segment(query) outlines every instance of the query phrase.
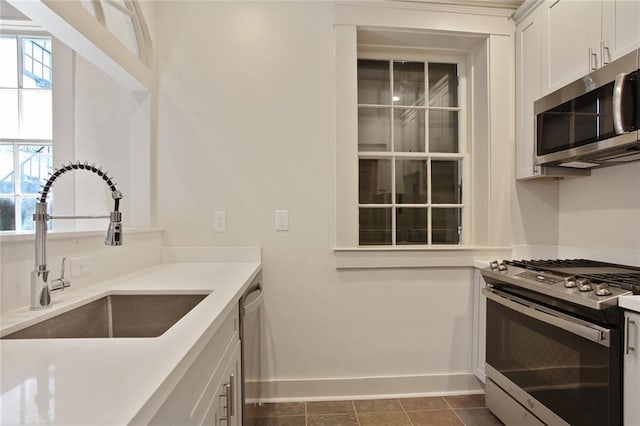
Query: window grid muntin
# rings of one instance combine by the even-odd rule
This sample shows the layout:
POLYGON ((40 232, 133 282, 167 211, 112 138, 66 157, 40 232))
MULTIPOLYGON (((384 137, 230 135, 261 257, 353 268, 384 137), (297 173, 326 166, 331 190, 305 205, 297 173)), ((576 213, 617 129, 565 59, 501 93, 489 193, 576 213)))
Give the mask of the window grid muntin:
MULTIPOLYGON (((369 58, 375 60, 383 60, 389 62, 390 96, 392 97, 390 105, 378 104, 357 104, 358 110, 362 108, 388 108, 391 122, 390 136, 390 152, 382 151, 358 151, 358 159, 391 159, 391 203, 379 204, 370 204, 358 203, 358 209, 365 208, 391 208, 391 228, 392 238, 390 246, 395 247, 401 246, 397 241, 397 208, 412 207, 427 208, 427 246, 433 245, 433 238, 432 215, 433 209, 455 208, 459 209, 458 238, 458 244, 437 244, 441 245, 459 245, 463 242, 464 216, 466 208, 463 197, 465 184, 464 183, 467 166, 466 132, 464 128, 463 105, 465 105, 464 94, 462 87, 462 61, 454 58, 449 59, 425 60, 424 85, 424 104, 415 106, 407 105, 395 105, 393 100, 394 92, 394 70, 393 63, 402 60, 393 59, 369 58), (429 178, 427 186, 427 204, 405 204, 396 202, 396 159, 425 159, 427 163, 427 169, 426 173, 429 178), (396 109, 402 109, 425 110, 424 128, 425 136, 424 152, 404 152, 395 150, 395 129, 394 114, 396 109), (457 107, 429 106, 429 62, 438 63, 455 63, 457 67, 457 107), (432 204, 432 170, 431 163, 432 159, 458 161, 459 173, 457 185, 461 192, 459 204, 432 204), (429 133, 429 111, 450 111, 458 113, 457 128, 457 153, 430 152, 429 133)), ((382 244, 383 248, 390 245, 382 244)), ((362 57, 357 59, 370 59, 362 57)), ((421 62, 414 60, 409 60, 413 62, 421 62)))
POLYGON ((16 34, 2 33, 0 36, 5 37, 12 37, 16 39, 17 48, 16 53, 17 57, 16 70, 17 74, 16 87, 0 87, 3 89, 13 89, 17 91, 18 95, 17 103, 18 111, 18 134, 11 138, 0 138, 0 145, 9 145, 13 147, 13 171, 14 175, 13 192, 4 194, 0 194, 1 198, 12 198, 14 202, 14 206, 15 230, 23 230, 22 217, 21 211, 22 201, 26 199, 37 199, 37 193, 23 193, 20 186, 22 180, 21 175, 19 153, 19 147, 22 145, 31 145, 48 146, 52 147, 52 139, 35 139, 19 138, 21 130, 24 126, 24 105, 21 94, 24 91, 51 91, 51 88, 29 87, 24 87, 23 39, 50 39, 47 35, 25 34, 16 34))

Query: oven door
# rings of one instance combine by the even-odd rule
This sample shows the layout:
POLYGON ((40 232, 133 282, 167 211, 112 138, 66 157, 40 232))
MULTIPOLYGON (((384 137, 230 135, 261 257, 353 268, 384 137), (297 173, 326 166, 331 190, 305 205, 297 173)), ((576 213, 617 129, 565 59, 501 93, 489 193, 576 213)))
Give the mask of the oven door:
POLYGON ((488 288, 485 292, 487 299, 486 355, 487 375, 491 380, 546 424, 597 425, 620 425, 621 407, 621 383, 619 330, 598 326, 501 291, 488 288))

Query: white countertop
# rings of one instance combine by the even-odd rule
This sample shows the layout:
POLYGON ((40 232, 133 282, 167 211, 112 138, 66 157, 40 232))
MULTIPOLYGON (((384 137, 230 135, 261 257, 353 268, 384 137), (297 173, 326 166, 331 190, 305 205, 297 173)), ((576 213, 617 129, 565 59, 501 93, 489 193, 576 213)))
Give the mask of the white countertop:
POLYGON ((52 308, 42 311, 31 311, 27 308, 9 312, 0 318, 0 334, 5 335, 28 324, 35 323, 109 294, 161 294, 211 293, 163 335, 155 338, 0 340, 0 412, 2 424, 30 423, 81 424, 124 424, 130 422, 151 400, 166 397, 177 381, 184 360, 193 358, 202 346, 203 337, 209 338, 236 305, 237 301, 260 270, 260 262, 231 262, 227 263, 164 263, 93 286, 64 292, 54 295, 52 308))
POLYGON ((627 296, 620 296, 618 300, 619 306, 623 308, 635 311, 640 313, 640 295, 631 295, 627 296))

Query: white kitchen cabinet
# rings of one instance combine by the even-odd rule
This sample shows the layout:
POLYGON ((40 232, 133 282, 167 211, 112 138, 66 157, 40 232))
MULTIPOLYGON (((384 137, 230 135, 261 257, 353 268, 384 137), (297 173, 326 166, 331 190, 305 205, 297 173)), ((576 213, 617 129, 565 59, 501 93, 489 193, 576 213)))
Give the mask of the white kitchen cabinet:
POLYGON ((640 3, 636 0, 547 0, 544 4, 546 30, 544 34, 547 38, 544 44, 542 84, 544 94, 551 92, 620 57, 634 49, 640 47, 640 27, 638 23, 640 16, 640 3))
POLYGON ((202 424, 206 425, 221 426, 238 426, 242 425, 241 414, 242 414, 241 383, 241 370, 240 346, 238 343, 235 347, 226 367, 222 375, 223 380, 219 383, 211 405, 202 424))
POLYGON ((188 356, 183 360, 184 370, 176 371, 177 383, 173 390, 152 419, 150 424, 179 424, 183 425, 200 424, 235 426, 241 425, 241 385, 240 344, 238 326, 238 310, 236 306, 216 332, 202 343, 202 349, 191 361, 188 356), (227 405, 230 400, 234 408, 230 417, 227 405))
POLYGON ((640 1, 636 0, 603 0, 602 5, 602 52, 603 60, 605 64, 622 56, 639 47, 640 47, 640 17, 640 1))
POLYGON ((624 357, 624 399, 623 403, 624 407, 624 425, 636 425, 640 424, 640 323, 640 313, 636 313, 628 311, 625 314, 625 338, 623 343, 624 357))
POLYGON ((473 357, 472 364, 473 374, 484 383, 486 378, 485 369, 485 355, 486 323, 486 298, 482 293, 482 289, 487 286, 481 275, 481 268, 489 266, 488 262, 476 262, 474 270, 473 291, 473 325, 472 348, 473 357))
POLYGON ((534 135, 535 126, 533 105, 535 100, 539 98, 541 93, 541 53, 543 40, 542 36, 543 26, 543 8, 538 7, 517 23, 515 36, 516 46, 516 173, 516 179, 527 179, 535 176, 537 171, 535 168, 534 135))
POLYGON ((544 4, 546 31, 544 35, 546 36, 543 79, 543 91, 547 93, 557 89, 581 77, 601 65, 600 49, 601 45, 602 23, 601 2, 589 0, 580 1, 570 0, 547 0, 544 4))

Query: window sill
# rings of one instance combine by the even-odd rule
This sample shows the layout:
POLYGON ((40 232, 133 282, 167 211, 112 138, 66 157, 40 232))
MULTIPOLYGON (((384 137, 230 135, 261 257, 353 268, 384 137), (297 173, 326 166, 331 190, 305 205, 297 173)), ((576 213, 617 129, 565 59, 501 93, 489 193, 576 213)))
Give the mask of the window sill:
MULTIPOLYGON (((84 238, 99 237, 104 237, 106 231, 102 230, 72 231, 61 231, 49 230, 47 233, 47 240, 58 240, 84 238)), ((28 241, 33 241, 35 237, 35 231, 0 231, 0 244, 28 241)), ((163 232, 163 229, 158 227, 140 227, 136 228, 124 228, 123 233, 125 237, 128 234, 159 233, 163 232)))
POLYGON ((379 247, 334 248, 336 269, 367 269, 390 268, 426 268, 449 267, 473 267, 475 262, 482 260, 504 259, 511 257, 511 247, 469 246, 452 246, 430 247, 419 246, 421 247, 399 247, 395 248, 379 247))

